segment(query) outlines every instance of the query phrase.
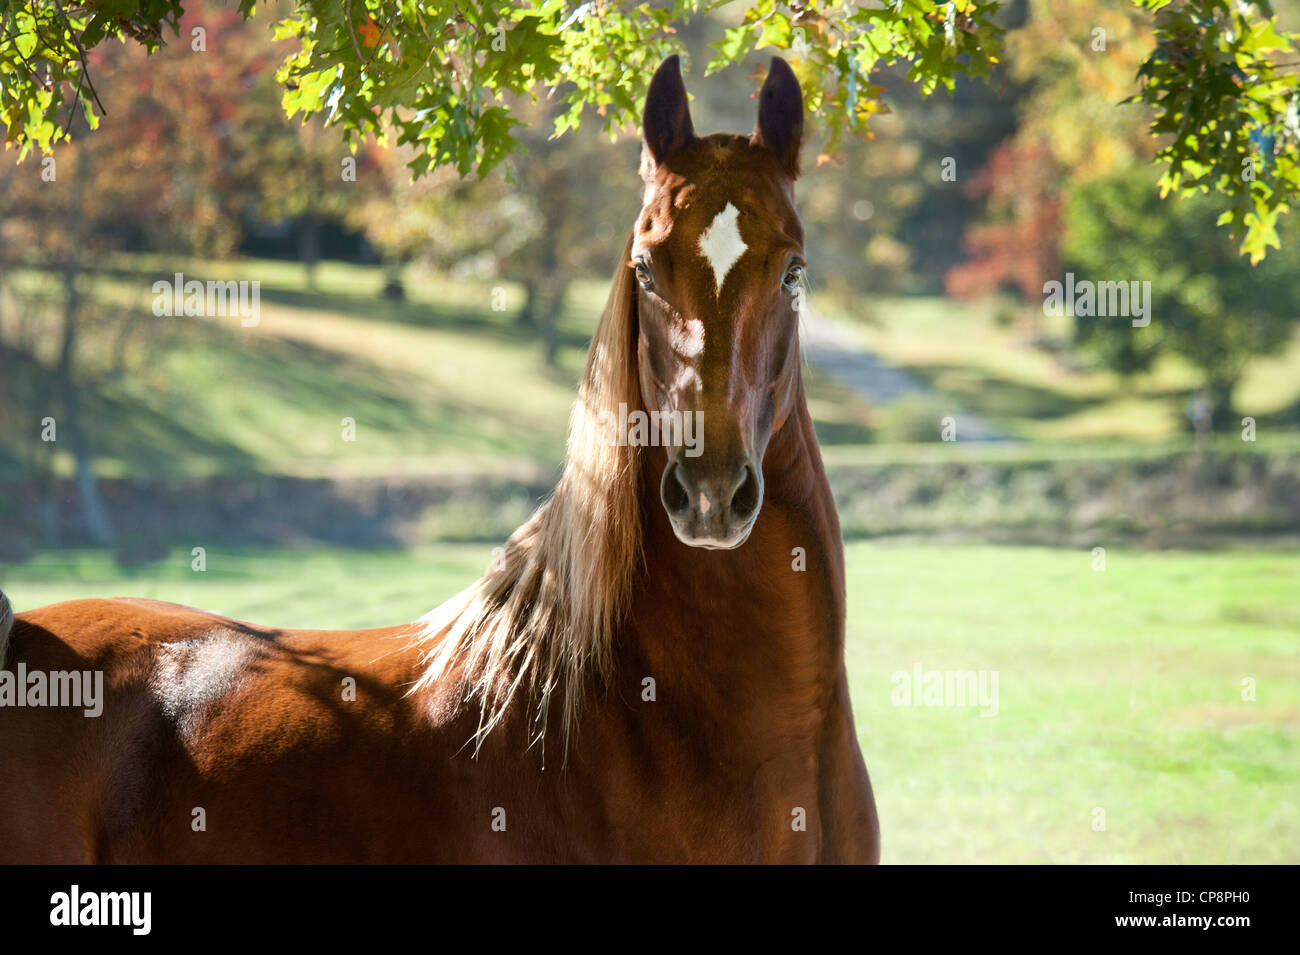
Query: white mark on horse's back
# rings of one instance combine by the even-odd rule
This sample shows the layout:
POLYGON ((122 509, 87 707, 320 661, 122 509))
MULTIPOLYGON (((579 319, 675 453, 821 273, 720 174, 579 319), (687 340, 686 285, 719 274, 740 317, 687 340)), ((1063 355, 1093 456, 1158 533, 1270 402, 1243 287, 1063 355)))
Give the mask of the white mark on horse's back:
POLYGON ((716 286, 715 294, 720 292, 726 276, 734 265, 741 257, 747 248, 738 228, 739 210, 730 201, 701 235, 699 241, 700 250, 708 261, 714 273, 716 286))
POLYGON ((234 691, 259 653, 257 642, 245 636, 225 631, 218 631, 202 637, 163 644, 158 649, 150 682, 150 690, 165 716, 185 734, 189 732, 191 722, 208 704, 216 702, 234 691))

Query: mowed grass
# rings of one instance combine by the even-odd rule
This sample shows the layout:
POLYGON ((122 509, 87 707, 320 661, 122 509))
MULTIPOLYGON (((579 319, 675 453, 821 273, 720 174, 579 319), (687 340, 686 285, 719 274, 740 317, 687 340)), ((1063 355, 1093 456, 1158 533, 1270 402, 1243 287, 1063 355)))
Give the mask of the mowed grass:
MULTIPOLYGON (((91 297, 112 315, 130 316, 135 328, 124 374, 99 374, 114 340, 90 336, 83 348, 86 416, 102 474, 111 475, 266 473, 323 476, 359 474, 512 473, 522 465, 549 465, 561 459, 569 409, 585 353, 585 338, 598 315, 579 294, 561 326, 557 368, 544 369, 538 332, 513 321, 523 293, 515 286, 503 284, 502 311, 493 310, 495 284, 424 277, 412 280, 407 301, 384 300, 381 270, 332 262, 318 268, 316 288, 307 289, 302 269, 290 263, 255 260, 216 262, 131 257, 89 283, 91 297), (240 318, 153 317, 151 283, 176 271, 197 279, 260 281, 260 312, 256 326, 244 327, 240 318)), ((32 272, 21 278, 36 287, 49 278, 32 272)))
MULTIPOLYGON (((541 331, 515 321, 524 292, 514 283, 407 271, 407 299, 392 302, 381 295, 386 275, 377 267, 328 262, 318 268, 313 288, 297 263, 264 260, 215 261, 120 255, 86 283, 86 295, 97 307, 80 350, 84 413, 99 472, 106 476, 281 474, 316 477, 550 473, 563 456, 566 425, 588 344, 608 293, 607 278, 573 282, 558 328, 557 366, 543 366, 541 331), (245 328, 239 318, 154 317, 152 283, 181 271, 187 278, 260 282, 260 321, 245 328)), ((876 406, 817 367, 804 363, 808 400, 828 464, 848 465, 931 456, 1088 458, 1190 448, 1182 409, 1199 379, 1191 368, 1171 359, 1131 382, 1038 347, 1024 325, 1000 322, 1003 305, 919 298, 865 299, 854 308, 826 308, 866 349, 906 371, 930 392, 907 397, 928 443, 891 421, 900 409, 876 406), (1016 443, 958 442, 933 450, 941 416, 977 414, 1016 443)), ((1239 410, 1258 419, 1257 443, 1247 447, 1235 432, 1218 437, 1227 450, 1291 451, 1300 439, 1300 337, 1280 354, 1251 362, 1237 396, 1239 410)), ((0 470, 16 473, 40 437, 31 424, 47 414, 30 385, 0 382, 0 470)), ((29 270, 9 278, 28 293, 57 291, 53 276, 29 270)), ((1069 333, 1060 320, 1044 319, 1043 332, 1060 340, 1069 333)), ((72 474, 71 456, 64 446, 55 452, 61 473, 72 474)), ((48 312, 47 353, 57 340, 56 314, 48 312)))
MULTIPOLYGON (((849 544, 849 666, 859 735, 875 787, 881 816, 885 861, 897 863, 1300 863, 1300 593, 1300 552, 1238 550, 1202 553, 1111 550, 1099 572, 1089 551, 857 542, 849 544), (897 671, 910 674, 917 663, 927 671, 997 671, 997 715, 983 716, 979 707, 902 707, 891 701, 897 671), (1243 681, 1251 681, 1256 699, 1243 700, 1243 681)), ((180 601, 268 625, 346 628, 410 621, 475 578, 491 557, 487 546, 458 544, 400 552, 209 550, 206 573, 193 573, 189 551, 178 551, 161 564, 126 572, 100 552, 50 552, 6 571, 3 586, 20 609, 74 597, 128 594, 180 601)))
MULTIPOLYGON (((853 307, 829 307, 826 314, 852 333, 861 345, 934 390, 934 406, 946 413, 975 412, 1003 432, 1031 442, 1089 444, 1119 441, 1165 441, 1186 433, 1185 405, 1190 394, 1200 386, 1199 372, 1174 356, 1161 359, 1150 372, 1127 380, 1097 365, 1086 355, 1062 353, 1038 346, 1049 339, 1059 344, 1071 341, 1073 319, 1035 315, 1036 327, 1026 324, 1027 306, 1014 307, 999 299, 964 304, 935 297, 864 299, 853 307)), ((1285 348, 1249 362, 1234 399, 1240 414, 1255 417, 1266 435, 1282 426, 1293 431, 1300 418, 1300 329, 1285 348)))
POLYGON ((1199 553, 1110 550, 1104 571, 1095 571, 1090 550, 855 544, 849 548, 849 664, 860 739, 879 796, 886 859, 896 862, 1249 863, 1300 861, 1300 615, 1300 553, 1233 551, 1199 553), (998 672, 997 716, 982 716, 979 707, 895 707, 892 676, 919 664, 926 670, 998 672), (1255 702, 1242 700, 1245 680, 1254 681, 1255 702))
MULTIPOLYGON (((608 294, 608 279, 573 282, 557 327, 556 366, 544 365, 541 330, 515 320, 525 293, 515 283, 407 272, 407 298, 392 302, 381 295, 386 275, 376 267, 323 262, 310 289, 300 265, 267 260, 214 261, 123 255, 87 282, 87 296, 99 309, 81 348, 84 415, 100 473, 106 476, 254 474, 317 476, 463 474, 504 475, 553 470, 564 455, 567 424, 590 341, 608 294), (245 328, 240 317, 155 317, 153 281, 171 281, 175 271, 189 279, 260 282, 258 324, 245 328)), ((871 411, 862 400, 825 377, 810 373, 809 397, 835 440, 865 441, 871 411)), ((29 424, 48 414, 25 389, 0 382, 0 464, 24 460, 40 433, 29 424)), ((28 294, 54 294, 53 276, 30 270, 12 277, 28 294)), ((71 454, 59 448, 57 464, 64 475, 72 473, 71 454)), ((57 342, 55 314, 50 311, 47 351, 57 342)))

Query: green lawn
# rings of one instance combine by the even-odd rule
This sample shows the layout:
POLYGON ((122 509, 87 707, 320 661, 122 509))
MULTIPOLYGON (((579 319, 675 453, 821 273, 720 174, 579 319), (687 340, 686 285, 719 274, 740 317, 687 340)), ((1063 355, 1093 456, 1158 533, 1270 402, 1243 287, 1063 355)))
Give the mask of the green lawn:
MULTIPOLYGON (((520 292, 511 285, 504 312, 491 310, 493 283, 428 279, 411 282, 409 300, 391 303, 380 296, 384 275, 377 269, 328 262, 319 269, 316 289, 306 289, 301 267, 271 261, 213 262, 134 257, 120 261, 120 271, 93 280, 89 294, 115 318, 94 328, 82 348, 85 415, 99 458, 97 466, 104 475, 277 473, 312 476, 358 474, 507 473, 523 464, 552 463, 562 457, 566 424, 589 334, 600 311, 579 291, 560 331, 559 367, 548 372, 542 367, 539 335, 512 321, 520 292), (260 281, 260 323, 243 328, 238 317, 214 319, 152 316, 150 282, 175 270, 200 279, 260 281), (125 370, 107 374, 123 315, 136 316, 125 370), (355 421, 355 441, 343 440, 344 418, 355 421)), ((31 438, 31 430, 6 436, 0 414, 0 445, 31 438)), ((18 280, 37 288, 47 277, 29 273, 18 280)))
MULTIPOLYGON (((1105 572, 1095 571, 1088 551, 856 542, 849 545, 849 662, 859 733, 878 796, 887 862, 1300 863, 1300 600, 1300 553, 1290 551, 1161 552, 1110 550, 1105 572), (997 671, 998 715, 985 718, 978 708, 894 706, 892 674, 920 665, 927 671, 997 671), (1256 701, 1242 701, 1242 680, 1254 680, 1256 701), (1105 812, 1105 831, 1093 831, 1098 809, 1105 812)), ((160 564, 127 572, 99 552, 48 552, 6 571, 3 586, 20 609, 72 597, 125 594, 174 600, 273 625, 358 628, 412 619, 475 577, 490 557, 487 545, 456 545, 397 552, 209 550, 205 574, 192 572, 187 550, 160 564)))
MULTIPOLYGON (((609 290, 607 279, 573 282, 559 323, 557 367, 543 366, 541 332, 514 320, 524 292, 515 284, 409 273, 405 301, 383 299, 384 273, 377 267, 323 262, 310 290, 297 264, 264 260, 225 262, 125 255, 87 282, 87 297, 98 306, 79 350, 84 412, 99 472, 106 476, 242 474, 262 473, 310 476, 465 474, 497 475, 552 468, 563 458, 568 417, 589 343, 609 290), (240 318, 154 317, 152 283, 176 272, 202 280, 260 282, 259 323, 243 328, 240 318), (343 440, 343 419, 355 421, 355 440, 343 440), (504 289, 503 310, 492 309, 497 287, 504 289)), ((15 369, 0 379, 0 471, 16 472, 39 431, 31 426, 50 411, 36 399, 40 378, 15 369)), ((867 441, 870 410, 862 399, 812 370, 808 394, 829 438, 841 443, 867 441)), ((53 277, 31 270, 9 277, 26 294, 54 294, 53 277)), ((71 454, 59 447, 57 464, 64 475, 72 473, 71 454)), ((48 312, 47 352, 57 340, 54 315, 48 312)))
MULTIPOLYGON (((1090 364, 1086 356, 1071 355, 1042 345, 1067 343, 1072 336, 1071 319, 1035 315, 1036 327, 1026 324, 1029 307, 1013 308, 999 299, 963 304, 941 298, 911 297, 863 300, 852 307, 828 307, 827 314, 852 333, 860 344, 934 390, 928 404, 946 414, 958 410, 977 413, 1002 431, 1028 441, 1083 444, 1168 440, 1185 432, 1184 408, 1187 398, 1200 383, 1196 370, 1174 357, 1163 358, 1150 373, 1128 380, 1090 364)), ((1287 348, 1249 363, 1234 399, 1240 413, 1256 417, 1264 434, 1283 428, 1293 431, 1300 418, 1300 331, 1287 348)))
MULTIPOLYGON (((609 290, 607 278, 574 282, 559 325, 558 367, 542 368, 540 332, 515 322, 523 290, 510 283, 407 272, 407 300, 394 302, 380 295, 386 277, 380 268, 329 262, 318 267, 316 286, 310 289, 298 264, 268 260, 212 261, 121 255, 86 283, 87 299, 97 304, 80 348, 84 418, 103 475, 280 474, 311 476, 466 474, 500 475, 553 469, 563 454, 566 423, 589 340, 609 290), (152 282, 176 271, 201 279, 259 281, 260 324, 245 329, 238 319, 154 318, 152 282), (355 421, 356 441, 343 440, 344 418, 355 421), (503 310, 492 309, 497 288, 504 289, 503 310)), ((973 413, 1021 441, 1003 446, 962 441, 942 447, 941 456, 1075 458, 1136 454, 1189 446, 1181 411, 1196 379, 1190 368, 1168 359, 1151 375, 1127 382, 1037 346, 1028 328, 999 320, 1007 311, 995 302, 969 304, 930 298, 866 299, 853 308, 826 308, 863 345, 931 389, 879 408, 811 365, 806 371, 808 397, 828 464, 910 460, 934 454, 933 443, 943 415, 973 413)), ((1250 365, 1237 396, 1240 410, 1258 418, 1257 450, 1294 450, 1300 440, 1300 343, 1250 365)), ((37 439, 33 425, 50 411, 36 398, 40 379, 14 366, 0 380, 0 471, 15 474, 37 439)), ((27 270, 8 279, 27 293, 57 291, 51 276, 27 270)), ((1060 341, 1068 332, 1061 322, 1045 319, 1041 334, 1060 341)), ((15 335, 22 309, 7 309, 5 334, 15 335)), ((66 446, 55 453, 62 474, 72 471, 66 446)), ((54 314, 48 314, 47 351, 55 346, 54 314)), ((1231 433, 1218 439, 1238 451, 1246 446, 1231 433)))

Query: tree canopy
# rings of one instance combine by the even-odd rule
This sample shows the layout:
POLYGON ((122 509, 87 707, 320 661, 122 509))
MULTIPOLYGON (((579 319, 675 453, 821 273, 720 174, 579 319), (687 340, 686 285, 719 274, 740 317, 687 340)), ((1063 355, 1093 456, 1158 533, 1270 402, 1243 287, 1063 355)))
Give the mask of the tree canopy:
POLYGON ((1233 394, 1249 362, 1257 356, 1275 353, 1292 337, 1300 304, 1300 249, 1288 245, 1254 268, 1237 255, 1214 225, 1219 205, 1207 197, 1193 197, 1164 209, 1152 187, 1149 169, 1133 168, 1068 190, 1065 214, 1070 223, 1063 249, 1065 266, 1083 276, 1150 277, 1149 310, 1161 319, 1142 326, 1123 318, 1076 317, 1076 340, 1114 370, 1127 375, 1148 370, 1163 353, 1175 353, 1198 371, 1218 428, 1233 428, 1233 394))
MULTIPOLYGON (((861 5, 853 0, 668 0, 660 3, 596 0, 575 4, 552 0, 286 0, 274 28, 277 38, 293 41, 278 71, 287 113, 322 117, 352 144, 370 135, 410 147, 413 176, 447 165, 462 175, 486 172, 518 148, 519 107, 544 96, 559 102, 552 133, 560 135, 594 114, 611 135, 635 121, 646 83, 659 60, 678 49, 674 34, 684 23, 706 11, 725 11, 731 23, 713 45, 710 73, 740 63, 757 47, 787 54, 800 78, 823 160, 836 157, 847 137, 869 137, 872 116, 887 109, 872 75, 881 67, 902 63, 923 92, 953 88, 956 76, 987 77, 1000 60, 1003 31, 998 14, 1011 4, 994 0, 899 0, 861 5)), ((1270 3, 1239 0, 1131 0, 1151 21, 1150 46, 1140 62, 1133 96, 1151 105, 1164 171, 1161 188, 1183 194, 1217 191, 1229 201, 1221 219, 1254 261, 1279 244, 1276 223, 1300 190, 1300 84, 1296 72, 1300 35, 1279 30, 1270 3)), ((72 110, 81 109, 92 126, 113 113, 95 92, 96 48, 111 39, 155 49, 178 35, 186 0, 0 0, 0 120, 18 153, 45 152, 70 135, 72 110)), ((255 16, 257 0, 237 0, 242 16, 255 16)), ((1097 42, 1094 30, 1071 39, 1082 48, 1097 42)))

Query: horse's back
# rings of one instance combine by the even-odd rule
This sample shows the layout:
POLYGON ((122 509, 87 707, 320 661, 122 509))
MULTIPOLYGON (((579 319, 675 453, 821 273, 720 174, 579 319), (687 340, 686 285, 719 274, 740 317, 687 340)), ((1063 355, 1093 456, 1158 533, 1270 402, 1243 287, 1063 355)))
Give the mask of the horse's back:
POLYGON ((271 850, 264 827, 249 827, 240 807, 256 807, 258 819, 304 820, 302 781, 357 774, 366 754, 380 759, 380 742, 403 736, 403 676, 410 667, 401 628, 379 631, 294 631, 257 627, 191 608, 144 599, 74 600, 22 613, 14 622, 4 665, 15 697, 0 710, 0 860, 42 862, 254 859, 271 850), (67 699, 69 689, 81 691, 77 700, 67 699), (45 684, 38 697, 32 684, 45 684))

